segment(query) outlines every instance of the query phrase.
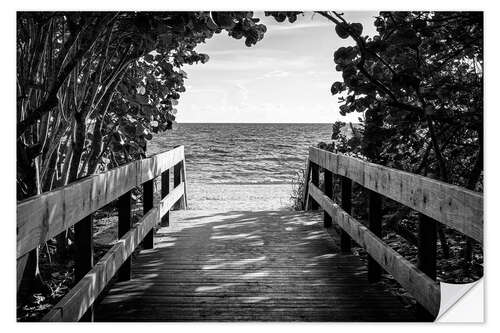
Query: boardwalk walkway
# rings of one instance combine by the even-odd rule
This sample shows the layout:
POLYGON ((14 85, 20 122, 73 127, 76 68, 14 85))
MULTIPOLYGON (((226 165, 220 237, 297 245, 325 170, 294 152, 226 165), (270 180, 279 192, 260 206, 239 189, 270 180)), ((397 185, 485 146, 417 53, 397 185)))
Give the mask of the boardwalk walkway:
POLYGON ((339 253, 336 239, 329 235, 322 226, 322 214, 311 212, 260 211, 237 211, 227 212, 205 211, 171 211, 170 226, 160 228, 156 234, 154 249, 144 250, 133 258, 132 280, 115 283, 97 307, 95 313, 95 321, 406 321, 415 320, 414 312, 406 309, 398 298, 386 291, 378 284, 368 283, 365 266, 357 256, 339 253))
POLYGON ((417 320, 413 314, 379 284, 367 281, 379 281, 382 271, 388 272, 418 303, 417 313, 420 320, 433 320, 439 313, 441 300, 440 285, 436 280, 437 248, 436 229, 440 223, 483 244, 483 195, 444 182, 371 163, 352 157, 310 147, 303 196, 304 212, 292 212, 264 210, 231 211, 225 207, 217 211, 190 210, 169 212, 173 206, 187 207, 186 165, 183 145, 172 150, 120 166, 107 172, 90 176, 58 189, 17 202, 17 254, 18 288, 27 264, 39 246, 74 226, 76 285, 43 317, 42 321, 82 321, 94 319, 104 321, 395 321, 417 320), (418 265, 413 264, 384 242, 382 235, 382 200, 384 196, 420 213, 418 232, 418 265), (93 215, 98 209, 113 203, 118 211, 118 239, 96 264, 93 260, 93 215), (363 186, 368 198, 368 224, 358 221, 351 215, 353 183, 363 186), (136 202, 134 192, 138 187, 142 188, 142 217, 133 225, 132 209, 136 202), (353 242, 367 250, 368 265, 349 253, 353 242), (155 236, 154 230, 170 214, 171 226, 160 228, 155 236), (129 258, 142 243, 143 251, 133 255, 132 278, 129 258), (341 235, 332 237, 330 232, 335 226, 341 229, 341 235), (333 193, 337 185, 340 189, 340 199, 333 193))

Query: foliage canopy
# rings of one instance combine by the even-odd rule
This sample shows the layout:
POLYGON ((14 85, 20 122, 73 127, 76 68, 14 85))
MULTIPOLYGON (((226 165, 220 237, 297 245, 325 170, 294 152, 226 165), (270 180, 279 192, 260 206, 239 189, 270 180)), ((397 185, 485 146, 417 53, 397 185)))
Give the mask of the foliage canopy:
POLYGON ((19 12, 17 20, 17 100, 18 160, 17 179, 19 199, 66 184, 100 169, 109 168, 144 155, 147 140, 151 139, 152 133, 167 129, 175 118, 177 100, 185 90, 184 81, 186 74, 182 69, 182 65, 208 61, 208 55, 197 53, 194 47, 224 30, 232 37, 238 39, 244 38, 246 46, 251 46, 263 38, 266 29, 251 12, 19 12))

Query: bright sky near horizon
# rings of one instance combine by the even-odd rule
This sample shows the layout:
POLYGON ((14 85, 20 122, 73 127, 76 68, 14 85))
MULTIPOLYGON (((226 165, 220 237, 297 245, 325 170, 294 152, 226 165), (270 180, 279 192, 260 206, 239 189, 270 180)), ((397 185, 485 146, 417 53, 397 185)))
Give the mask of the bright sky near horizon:
MULTIPOLYGON (((337 120, 350 121, 357 121, 360 114, 352 114, 344 117, 339 114, 337 97, 331 95, 330 88, 333 82, 341 79, 341 74, 334 69, 333 54, 337 47, 351 45, 352 41, 340 39, 334 31, 334 24, 317 14, 309 13, 300 16, 294 24, 287 22, 279 23, 270 17, 265 17, 263 13, 255 13, 268 28, 264 38, 252 47, 246 47, 243 39, 237 40, 224 33, 216 35, 205 44, 199 45, 196 50, 209 55, 211 59, 205 64, 197 64, 183 68, 189 74, 186 83, 186 92, 182 94, 178 107, 177 121, 201 123, 209 122, 246 123, 331 123, 337 120)), ((376 12, 357 11, 345 13, 345 18, 350 22, 361 22, 364 28, 363 34, 373 35, 375 31, 373 24, 376 12)))

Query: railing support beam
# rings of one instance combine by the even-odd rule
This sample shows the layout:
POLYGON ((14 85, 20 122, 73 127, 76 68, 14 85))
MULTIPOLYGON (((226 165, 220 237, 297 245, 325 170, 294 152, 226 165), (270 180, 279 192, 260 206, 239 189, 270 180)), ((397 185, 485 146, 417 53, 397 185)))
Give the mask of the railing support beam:
MULTIPOLYGON (((311 181, 315 186, 319 187, 319 167, 316 163, 310 162, 311 176, 311 181)), ((319 205, 318 204, 314 199, 310 197, 309 200, 309 209, 313 210, 317 210, 319 209, 319 205)))
MULTIPOLYGON (((174 166, 174 188, 178 186, 181 182, 181 178, 182 166, 181 161, 174 166)), ((183 204, 183 198, 180 198, 174 206, 174 209, 181 209, 183 204)))
MULTIPOLYGON (((131 191, 127 192, 118 198, 118 238, 121 238, 131 229, 132 225, 131 213, 132 205, 132 198, 131 191)), ((118 281, 126 281, 131 279, 131 258, 128 258, 123 264, 119 270, 117 274, 118 281)))
MULTIPOLYGON (((381 196, 377 193, 368 189, 368 198, 369 224, 369 228, 377 237, 382 238, 382 200, 381 196)), ((381 277, 382 269, 380 265, 370 256, 368 256, 368 281, 373 282, 379 281, 381 277)))
MULTIPOLYGON (((348 178, 340 175, 341 185, 341 208, 345 211, 350 215, 352 214, 351 209, 352 211, 352 204, 351 200, 352 194, 352 181, 348 178)), ((341 252, 351 252, 351 238, 347 232, 341 229, 340 242, 341 252)))
MULTIPOLYGON (((92 214, 75 224, 75 245, 76 249, 75 268, 75 280, 78 281, 82 279, 93 267, 93 219, 92 214)), ((92 322, 94 318, 94 309, 92 305, 81 318, 80 321, 85 322, 92 322)))
MULTIPOLYGON (((326 169, 324 169, 324 191, 326 196, 330 198, 333 198, 333 176, 332 172, 326 169)), ((331 226, 332 224, 332 217, 328 214, 326 210, 324 210, 324 227, 327 228, 331 226)))
MULTIPOLYGON (((171 171, 167 170, 161 174, 161 199, 165 198, 168 194, 170 191, 170 172, 171 171)), ((169 226, 169 212, 165 212, 167 213, 162 217, 161 222, 161 226, 169 226)))
MULTIPOLYGON (((436 279, 437 243, 437 221, 423 214, 419 214, 418 231, 418 260, 417 267, 434 281, 436 279)), ((435 321, 435 316, 431 315, 424 307, 417 303, 417 319, 425 321, 435 321)))
POLYGON ((302 197, 302 209, 307 211, 308 207, 307 203, 308 205, 309 196, 308 192, 309 188, 308 186, 310 177, 310 162, 307 158, 306 163, 304 177, 304 183, 302 197))
MULTIPOLYGON (((152 179, 143 183, 143 213, 144 215, 150 211, 153 207, 154 182, 154 179, 152 179)), ((150 249, 154 248, 154 227, 147 234, 144 239, 143 244, 144 249, 150 249)))

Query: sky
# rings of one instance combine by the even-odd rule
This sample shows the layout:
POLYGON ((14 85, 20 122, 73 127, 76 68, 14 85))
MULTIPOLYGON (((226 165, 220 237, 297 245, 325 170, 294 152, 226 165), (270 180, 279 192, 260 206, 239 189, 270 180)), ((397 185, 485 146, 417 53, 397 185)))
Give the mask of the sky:
MULTIPOLYGON (((341 73, 336 71, 333 56, 334 51, 341 46, 353 45, 349 39, 344 40, 337 36, 334 30, 334 24, 317 14, 307 13, 300 17, 292 24, 288 22, 279 23, 257 11, 256 15, 267 28, 264 38, 252 47, 245 46, 244 39, 237 40, 222 32, 196 48, 196 51, 208 54, 211 59, 205 64, 197 64, 183 67, 189 76, 186 82, 186 92, 182 94, 177 109, 177 122, 215 123, 332 123, 337 120, 356 122, 361 114, 339 115, 338 96, 331 96, 330 89, 333 82, 341 79, 341 73)), ((373 23, 376 12, 345 12, 346 21, 362 23, 364 28, 363 34, 374 35, 373 23)))

